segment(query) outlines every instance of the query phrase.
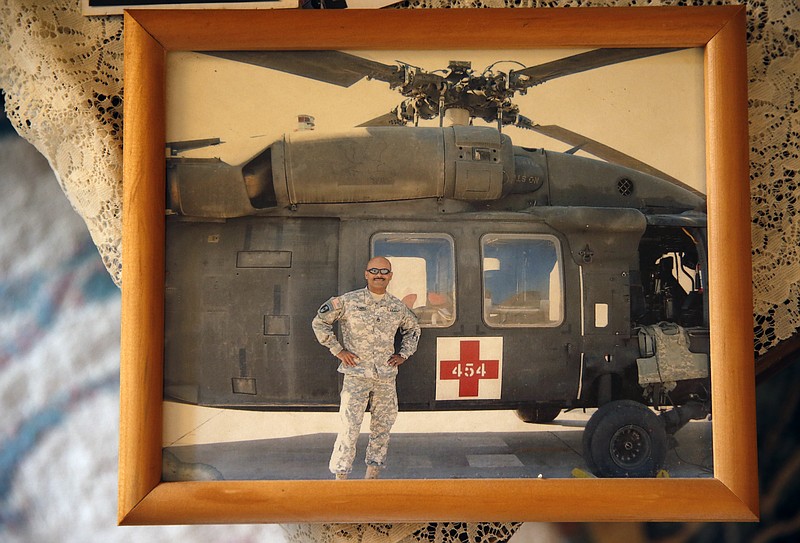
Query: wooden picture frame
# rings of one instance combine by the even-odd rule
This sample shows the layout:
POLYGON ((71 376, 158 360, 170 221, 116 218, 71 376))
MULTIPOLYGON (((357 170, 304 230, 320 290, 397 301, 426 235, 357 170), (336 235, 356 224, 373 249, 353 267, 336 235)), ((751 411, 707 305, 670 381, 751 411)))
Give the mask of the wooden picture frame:
POLYGON ((756 520, 758 515, 749 212, 745 6, 718 7, 442 10, 253 11, 134 11, 125 13, 125 113, 122 316, 119 475, 119 523, 127 524, 314 522, 504 521, 756 520), (162 405, 164 344, 165 62, 167 51, 273 49, 434 49, 568 47, 634 47, 705 47, 707 178, 711 339, 714 477, 707 479, 510 479, 331 481, 230 481, 162 482, 162 405))

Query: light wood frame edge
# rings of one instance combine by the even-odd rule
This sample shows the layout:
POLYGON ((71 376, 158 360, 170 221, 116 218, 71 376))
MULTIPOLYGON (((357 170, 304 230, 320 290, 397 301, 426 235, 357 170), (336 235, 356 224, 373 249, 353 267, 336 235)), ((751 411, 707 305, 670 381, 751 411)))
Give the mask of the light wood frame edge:
POLYGON ((125 16, 125 79, 123 167, 123 248, 121 331, 119 480, 118 495, 118 516, 119 521, 160 483, 161 476, 161 452, 163 382, 164 274, 165 139, 164 68, 166 55, 162 46, 135 20, 125 16))
POLYGON ((249 12, 135 11, 125 15, 125 102, 124 195, 119 490, 119 523, 124 524, 431 521, 756 520, 758 515, 749 215, 746 64, 744 45, 745 9, 742 5, 700 8, 588 8, 584 9, 267 11, 249 12), (710 256, 715 477, 711 479, 623 480, 560 479, 548 480, 499 480, 313 481, 161 482, 161 408, 163 376, 164 170, 164 62, 168 50, 274 48, 398 49, 519 48, 525 47, 680 46, 706 47, 708 193, 710 256))

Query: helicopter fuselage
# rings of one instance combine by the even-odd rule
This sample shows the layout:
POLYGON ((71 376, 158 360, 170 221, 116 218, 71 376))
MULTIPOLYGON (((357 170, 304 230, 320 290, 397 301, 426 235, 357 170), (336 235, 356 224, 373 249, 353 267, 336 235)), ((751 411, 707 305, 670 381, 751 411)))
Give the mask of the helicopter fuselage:
POLYGON ((363 264, 374 255, 388 255, 394 267, 393 292, 417 314, 423 329, 418 351, 401 369, 397 382, 401 409, 498 409, 595 407, 616 399, 634 399, 658 405, 708 400, 708 289, 701 271, 707 269, 704 200, 700 195, 660 179, 605 162, 543 150, 515 147, 508 136, 485 128, 367 128, 329 136, 313 133, 287 135, 241 165, 229 165, 217 159, 168 159, 165 369, 165 398, 211 406, 256 409, 337 409, 340 385, 334 358, 316 342, 309 324, 320 304, 331 296, 363 286, 363 264), (662 335, 677 336, 685 340, 666 344, 662 335))

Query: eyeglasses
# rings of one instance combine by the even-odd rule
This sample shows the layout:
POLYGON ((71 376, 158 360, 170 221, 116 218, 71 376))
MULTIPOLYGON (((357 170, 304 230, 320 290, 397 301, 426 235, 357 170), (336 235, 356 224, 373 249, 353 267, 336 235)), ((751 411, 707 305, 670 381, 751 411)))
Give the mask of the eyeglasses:
POLYGON ((370 268, 366 270, 366 271, 373 275, 387 275, 391 273, 391 269, 385 268, 370 268))

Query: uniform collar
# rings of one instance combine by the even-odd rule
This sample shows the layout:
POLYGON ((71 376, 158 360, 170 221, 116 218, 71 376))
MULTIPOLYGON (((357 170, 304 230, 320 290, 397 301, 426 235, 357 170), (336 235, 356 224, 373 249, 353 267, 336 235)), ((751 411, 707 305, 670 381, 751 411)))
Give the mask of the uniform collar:
POLYGON ((364 287, 363 294, 365 301, 378 304, 388 301, 392 295, 387 291, 385 292, 383 296, 380 300, 375 300, 371 292, 368 287, 364 287))

